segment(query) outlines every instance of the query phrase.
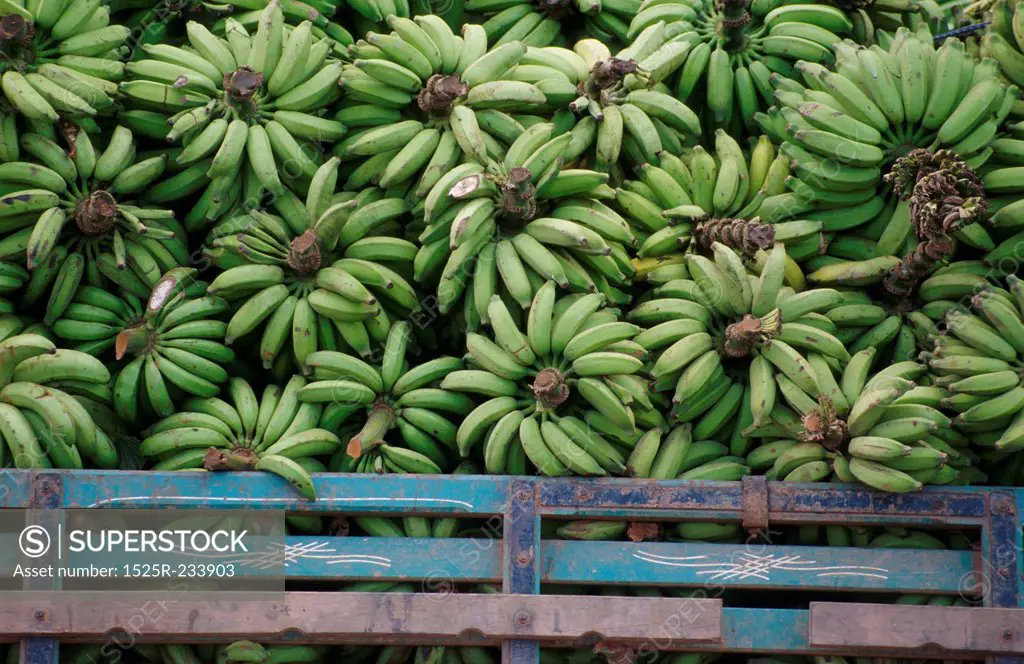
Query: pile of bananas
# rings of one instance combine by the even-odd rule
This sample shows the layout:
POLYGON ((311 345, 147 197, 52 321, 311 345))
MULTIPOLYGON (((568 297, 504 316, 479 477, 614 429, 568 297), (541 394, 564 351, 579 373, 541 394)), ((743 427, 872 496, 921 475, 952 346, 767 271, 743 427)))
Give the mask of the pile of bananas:
MULTIPOLYGON (((0 28, 0 87, 5 101, 13 108, 14 114, 4 113, 5 130, 14 126, 7 118, 16 115, 42 124, 55 123, 61 118, 78 118, 84 126, 96 128, 94 115, 111 112, 125 68, 120 59, 132 29, 123 25, 111 24, 111 9, 98 2, 87 3, 66 1, 21 3, 13 0, 0 7, 3 22, 0 28)), ((17 158, 17 145, 7 143, 13 137, 6 131, 2 141, 4 156, 17 158)))
MULTIPOLYGON (((440 5, 399 0, 273 0, 142 2, 138 0, 0 0, 0 453, 0 465, 271 471, 314 499, 314 473, 493 473, 733 480, 759 473, 780 481, 858 482, 888 492, 914 491, 925 485, 1024 481, 1024 291, 1020 279, 1024 243, 1023 12, 1008 0, 978 0, 963 16, 991 23, 960 29, 933 0, 810 3, 773 0, 478 0, 440 5)), ((462 527, 454 519, 365 519, 352 523, 369 536, 449 536, 462 527)), ((651 524, 579 523, 563 526, 565 538, 655 537, 651 524)), ((732 541, 735 527, 687 523, 669 535, 686 540, 732 541)), ((292 516, 288 524, 300 532, 325 532, 329 519, 292 516)), ((279 659, 254 644, 238 649, 238 661, 279 659)))

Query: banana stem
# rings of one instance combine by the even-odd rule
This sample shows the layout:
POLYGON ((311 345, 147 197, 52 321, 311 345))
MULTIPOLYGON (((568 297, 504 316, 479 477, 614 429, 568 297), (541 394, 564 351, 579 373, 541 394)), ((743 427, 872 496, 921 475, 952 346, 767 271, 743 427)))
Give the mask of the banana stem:
POLYGON ((229 450, 210 447, 207 451, 204 460, 204 468, 209 471, 249 471, 254 469, 258 458, 255 452, 247 448, 236 448, 229 450))
POLYGON ((115 339, 115 358, 119 360, 129 353, 134 356, 138 355, 147 351, 151 344, 152 339, 150 330, 144 325, 139 325, 122 330, 115 339))
POLYGON ((353 458, 359 458, 365 451, 369 451, 382 444, 384 435, 394 426, 396 418, 395 411, 389 406, 385 404, 378 404, 372 409, 365 425, 355 436, 351 438, 347 446, 347 454, 353 458))
POLYGON ((748 6, 748 0, 718 0, 716 4, 720 16, 719 25, 719 34, 722 40, 722 45, 725 50, 731 53, 742 51, 747 42, 746 27, 752 18, 747 10, 748 6))

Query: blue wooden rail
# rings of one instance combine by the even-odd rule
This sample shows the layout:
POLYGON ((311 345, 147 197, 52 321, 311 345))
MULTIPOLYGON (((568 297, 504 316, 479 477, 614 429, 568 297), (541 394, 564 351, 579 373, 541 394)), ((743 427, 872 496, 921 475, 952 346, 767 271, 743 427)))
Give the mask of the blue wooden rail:
MULTIPOLYGON (((980 605, 996 609, 1022 608, 1024 490, 986 487, 938 487, 907 495, 883 494, 855 486, 787 484, 756 479, 743 482, 706 482, 470 476, 315 475, 318 500, 310 504, 274 475, 252 473, 135 473, 100 471, 0 471, 0 508, 166 508, 271 509, 305 513, 448 516, 493 520, 493 537, 439 539, 298 536, 286 538, 290 555, 285 576, 298 580, 386 580, 419 582, 427 590, 439 583, 501 583, 503 592, 526 597, 564 585, 681 587, 716 598, 725 589, 832 591, 887 594, 922 593, 954 596, 982 589, 980 605), (978 552, 652 542, 590 542, 541 540, 541 520, 549 518, 738 522, 749 528, 804 524, 908 526, 976 531, 982 547, 978 552)), ((836 635, 827 633, 841 605, 812 603, 806 610, 708 606, 720 617, 719 638, 683 643, 659 643, 658 625, 650 625, 652 645, 672 649, 798 654, 837 653, 836 635)), ((914 657, 983 659, 1008 664, 1024 653, 1024 611, 1001 611, 974 626, 975 640, 949 645, 938 634, 917 636, 922 647, 933 642, 947 649, 913 650, 914 657), (1005 625, 990 635, 985 625, 1005 625)), ((23 638, 22 659, 28 664, 54 664, 58 639, 0 624, 0 640, 23 638)), ((911 639, 887 639, 884 628, 878 638, 849 636, 846 651, 906 658, 911 639)), ((952 632, 965 613, 985 610, 900 607, 911 612, 899 619, 952 632)), ((551 634, 523 627, 533 638, 501 638, 504 662, 536 664, 540 642, 551 634)), ((850 603, 850 620, 871 621, 871 606, 850 603)))

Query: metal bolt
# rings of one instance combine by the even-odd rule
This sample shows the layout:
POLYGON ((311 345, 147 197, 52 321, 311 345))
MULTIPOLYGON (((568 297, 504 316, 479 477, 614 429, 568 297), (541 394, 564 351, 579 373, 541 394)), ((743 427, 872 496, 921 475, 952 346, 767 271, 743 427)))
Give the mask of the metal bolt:
POLYGON ((522 626, 527 626, 531 624, 532 620, 531 616, 527 612, 523 611, 517 611, 514 617, 516 624, 522 626))
POLYGON ((1008 628, 1004 628, 1001 633, 1001 637, 1003 641, 1010 641, 1013 639, 1014 633, 1012 629, 1008 628))
POLYGON ((1010 576, 1010 571, 1008 567, 1001 567, 997 570, 1000 577, 1006 578, 1010 576))
POLYGON ((993 498, 992 510, 998 514, 1012 514, 1014 511, 1014 504, 1012 500, 1005 496, 1001 495, 993 498))
POLYGON ((43 621, 47 620, 49 616, 48 611, 40 609, 34 612, 34 616, 35 620, 39 621, 43 621))
POLYGON ((530 492, 525 489, 519 489, 515 495, 516 499, 520 501, 525 501, 529 500, 530 496, 530 492))
POLYGON ((518 564, 522 566, 529 564, 532 560, 532 554, 526 551, 522 551, 517 554, 515 559, 518 564))
POLYGON ((584 487, 579 487, 576 492, 577 498, 580 500, 585 501, 591 499, 594 495, 593 491, 588 488, 584 487))

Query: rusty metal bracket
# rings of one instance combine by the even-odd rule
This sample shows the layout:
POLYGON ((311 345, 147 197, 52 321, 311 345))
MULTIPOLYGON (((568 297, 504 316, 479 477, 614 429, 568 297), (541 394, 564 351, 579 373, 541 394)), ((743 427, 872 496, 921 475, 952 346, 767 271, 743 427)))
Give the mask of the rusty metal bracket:
POLYGON ((744 528, 751 532, 768 530, 768 485, 765 476, 747 476, 742 478, 742 524, 744 528))
MULTIPOLYGON (((44 471, 33 474, 31 480, 31 495, 29 507, 35 510, 55 510, 60 506, 63 487, 63 477, 57 473, 44 471)), ((19 652, 19 664, 54 664, 58 661, 59 643, 55 638, 43 638, 30 636, 21 641, 19 652)), ((35 514, 38 524, 52 530, 57 523, 57 514, 53 512, 42 512, 35 514)), ((41 579, 28 579, 25 584, 29 587, 51 588, 51 580, 41 579)), ((51 550, 38 563, 54 564, 57 555, 55 550, 51 550)), ((32 616, 43 615, 43 609, 35 608, 32 616)))
POLYGON ((97 642, 121 632, 143 642, 176 643, 215 642, 250 639, 262 642, 317 643, 466 643, 498 645, 502 640, 522 640, 561 645, 605 640, 628 644, 649 642, 652 625, 658 625, 661 647, 680 649, 700 644, 721 644, 722 634, 722 601, 715 598, 706 600, 667 598, 498 594, 453 594, 446 596, 422 593, 301 593, 286 593, 283 599, 230 601, 207 595, 209 599, 141 600, 135 593, 108 599, 93 594, 86 599, 76 599, 63 592, 30 599, 0 598, 0 624, 4 625, 4 636, 57 638, 62 642, 97 642), (680 610, 696 607, 686 620, 679 618, 680 610))
POLYGON ((810 643, 811 647, 859 653, 906 651, 908 656, 961 655, 1024 655, 1024 610, 971 607, 910 606, 890 604, 848 604, 811 602, 810 607, 810 643))
POLYGON ((63 486, 63 478, 58 472, 34 472, 31 481, 31 503, 29 507, 33 509, 55 509, 59 507, 63 486))
MULTIPOLYGON (((540 595, 540 519, 537 509, 537 497, 534 482, 528 479, 516 479, 509 485, 509 501, 503 523, 504 570, 503 581, 503 592, 527 595, 540 595)), ((517 624, 522 629, 517 631, 518 639, 503 641, 502 646, 502 664, 537 664, 539 660, 539 642, 527 638, 538 617, 531 612, 521 611, 516 617, 517 624)))

